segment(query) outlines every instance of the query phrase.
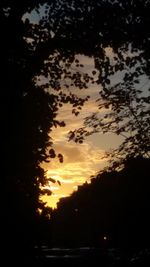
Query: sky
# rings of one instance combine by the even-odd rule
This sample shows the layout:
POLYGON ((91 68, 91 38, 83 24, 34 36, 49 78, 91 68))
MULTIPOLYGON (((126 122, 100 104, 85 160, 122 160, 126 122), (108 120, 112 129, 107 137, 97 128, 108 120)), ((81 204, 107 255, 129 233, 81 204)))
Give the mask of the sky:
MULTIPOLYGON (((52 159, 50 163, 45 163, 42 165, 47 172, 47 177, 50 177, 60 181, 61 185, 57 183, 50 183, 50 187, 52 191, 52 195, 50 196, 43 197, 43 200, 47 202, 47 205, 54 208, 61 197, 65 197, 71 194, 75 190, 77 190, 77 186, 82 184, 85 182, 90 182, 91 176, 93 176, 107 165, 107 160, 103 158, 105 151, 116 147, 120 142, 120 138, 114 135, 110 134, 102 135, 104 134, 95 134, 91 137, 87 138, 83 144, 77 144, 72 141, 68 143, 67 136, 67 132, 75 127, 77 128, 80 125, 81 121, 76 121, 76 119, 68 115, 68 126, 64 128, 58 128, 53 131, 52 135, 54 139, 54 148, 57 153, 62 153, 64 160, 63 164, 59 162, 58 158, 52 159)), ((67 109, 66 112, 64 110, 64 114, 69 113, 69 109, 67 109)))
MULTIPOLYGON (((99 110, 95 101, 95 100, 99 98, 100 85, 90 83, 88 89, 80 90, 76 88, 69 88, 72 92, 82 97, 89 95, 90 97, 89 101, 84 104, 79 116, 72 115, 72 107, 69 103, 64 105, 59 110, 57 118, 60 121, 64 121, 66 125, 65 127, 53 128, 51 135, 53 143, 53 147, 57 154, 62 153, 64 160, 63 164, 59 162, 58 158, 52 159, 50 163, 43 163, 42 167, 47 171, 47 177, 53 178, 60 181, 61 185, 58 183, 50 183, 49 185, 52 191, 52 195, 43 197, 42 200, 46 202, 48 206, 55 208, 60 198, 69 196, 80 185, 86 182, 90 183, 91 176, 95 176, 101 170, 108 165, 108 160, 103 158, 105 152, 118 147, 122 142, 125 139, 121 136, 110 133, 104 134, 100 133, 94 134, 85 139, 84 144, 78 144, 72 141, 69 142, 67 136, 69 131, 72 131, 83 126, 84 119, 93 112, 106 113, 103 109, 99 110)), ((77 58, 84 67, 82 71, 89 74, 94 70, 94 60, 84 56, 76 55, 77 58)), ((149 87, 150 81, 145 77, 141 77, 141 82, 137 85, 137 89, 144 89, 143 93, 147 95, 147 91, 149 87)), ((123 79, 121 73, 117 74, 111 79, 111 85, 119 82, 123 79)), ((111 56, 111 48, 106 51, 111 56)), ((62 88, 63 86, 63 80, 62 82, 62 88)))
MULTIPOLYGON (((103 158, 105 152, 117 147, 123 141, 123 137, 115 135, 111 133, 105 134, 105 135, 101 133, 90 136, 85 140, 83 144, 77 144, 72 141, 68 142, 67 134, 70 130, 74 130, 82 127, 84 118, 93 112, 98 111, 95 101, 99 96, 100 86, 91 84, 87 90, 79 90, 76 88, 70 88, 81 97, 88 95, 90 95, 90 99, 84 106, 80 113, 77 117, 72 114, 72 106, 66 103, 61 109, 60 107, 57 119, 66 123, 66 127, 60 128, 55 128, 52 130, 51 137, 53 140, 53 147, 56 153, 62 153, 64 160, 63 164, 59 162, 58 158, 52 159, 50 163, 43 163, 42 166, 47 172, 47 177, 50 177, 60 181, 61 185, 58 183, 51 183, 50 181, 48 188, 52 189, 52 195, 43 197, 42 200, 46 202, 48 206, 55 208, 60 198, 68 196, 80 185, 86 182, 90 183, 91 176, 94 176, 108 164, 107 160, 103 158)), ((84 67, 83 71, 90 74, 94 68, 94 62, 92 58, 85 57, 77 54, 77 58, 84 67)), ((43 14, 44 10, 44 6, 41 6, 38 13, 35 9, 30 13, 25 14, 22 19, 24 20, 27 18, 33 23, 38 23, 40 18, 43 14)), ((111 80, 111 86, 118 82, 119 83, 122 79, 123 71, 121 75, 118 71, 111 80)), ((149 85, 149 80, 142 78, 138 89, 145 88, 149 85)), ((113 60, 111 48, 106 49, 106 53, 110 60, 113 60)), ((129 51, 127 56, 133 56, 129 51)), ((104 109, 98 112, 104 112, 104 109)), ((63 86, 63 80, 62 82, 62 88, 63 86)), ((76 69, 74 69, 75 73, 76 69)))
MULTIPOLYGON (((79 128, 83 126, 83 122, 84 118, 93 112, 99 111, 95 102, 95 100, 99 97, 99 93, 100 88, 96 85, 91 84, 87 90, 79 90, 76 88, 70 90, 72 90, 81 97, 89 95, 90 99, 84 106, 78 117, 72 114, 72 108, 70 104, 65 104, 59 111, 57 119, 61 121, 64 120, 66 124, 66 127, 60 128, 53 128, 52 132, 50 137, 53 139, 53 147, 56 153, 61 153, 63 156, 64 162, 62 163, 59 162, 58 158, 52 159, 50 163, 43 163, 42 166, 47 172, 46 176, 61 181, 61 186, 57 183, 51 183, 50 181, 48 188, 50 188, 52 192, 51 196, 42 197, 42 200, 47 203, 45 205, 55 208, 60 198, 68 196, 80 185, 86 182, 90 182, 92 176, 94 176, 107 165, 107 160, 103 158, 105 151, 112 149, 118 146, 121 142, 123 138, 112 134, 95 134, 87 138, 83 144, 77 144, 72 141, 68 142, 67 134, 70 130, 74 130, 79 128)), ((85 56, 77 55, 77 59, 79 59, 80 63, 84 65, 84 69, 80 70, 86 73, 91 74, 94 68, 94 60, 85 56)), ((25 20, 27 17, 31 23, 38 23, 39 20, 43 13, 44 7, 41 6, 39 14, 35 9, 30 13, 25 14, 22 19, 25 20)), ((111 50, 107 49, 107 53, 111 55, 111 50)), ((115 77, 115 81, 119 78, 115 77)), ((76 68, 74 71, 76 72, 76 68)), ((104 112, 103 110, 100 112, 104 112)), ((63 87, 63 81, 62 84, 63 87)))
MULTIPOLYGON (((60 152, 63 156, 64 162, 62 163, 59 162, 58 158, 52 159, 50 163, 43 163, 42 166, 47 172, 47 177, 50 177, 60 181, 61 185, 57 183, 50 183, 49 185, 52 191, 52 195, 43 197, 42 200, 46 202, 49 207, 55 208, 59 199, 70 195, 75 189, 76 191, 78 186, 86 182, 90 183, 91 176, 93 176, 107 165, 107 160, 103 158, 105 152, 118 146, 122 142, 122 137, 117 136, 113 134, 105 134, 98 133, 88 137, 82 144, 78 144, 73 141, 68 141, 67 135, 70 130, 74 130, 79 128, 83 126, 83 119, 93 112, 98 111, 98 108, 95 101, 99 96, 99 92, 100 88, 96 85, 91 84, 88 89, 84 90, 72 89, 78 94, 83 97, 88 94, 90 96, 90 100, 86 103, 81 111, 79 116, 75 116, 72 112, 72 107, 70 104, 66 104, 60 109, 58 114, 57 119, 61 121, 64 120, 66 126, 64 127, 53 128, 51 135, 53 142, 53 147, 56 152, 56 154, 60 152)), ((88 58, 83 56, 79 58, 81 63, 84 62, 85 70, 90 73, 93 69, 94 64, 93 59, 88 58)), ((99 111, 100 112, 104 113, 104 110, 99 111)))

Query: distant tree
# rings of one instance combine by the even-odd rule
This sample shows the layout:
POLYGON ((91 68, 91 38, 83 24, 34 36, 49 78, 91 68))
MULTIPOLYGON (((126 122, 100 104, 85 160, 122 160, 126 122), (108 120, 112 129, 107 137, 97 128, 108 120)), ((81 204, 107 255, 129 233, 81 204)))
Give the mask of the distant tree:
POLYGON ((92 179, 90 184, 86 183, 78 187, 78 190, 69 197, 60 199, 57 209, 52 212, 52 241, 55 246, 61 245, 80 246, 98 246, 103 248, 105 245, 104 237, 106 236, 109 247, 125 248, 128 249, 143 248, 149 246, 150 239, 149 219, 148 212, 150 205, 150 199, 149 195, 150 191, 149 187, 150 183, 148 175, 149 171, 149 159, 137 157, 138 158, 131 158, 126 161, 125 166, 121 171, 108 171, 102 172, 92 179))

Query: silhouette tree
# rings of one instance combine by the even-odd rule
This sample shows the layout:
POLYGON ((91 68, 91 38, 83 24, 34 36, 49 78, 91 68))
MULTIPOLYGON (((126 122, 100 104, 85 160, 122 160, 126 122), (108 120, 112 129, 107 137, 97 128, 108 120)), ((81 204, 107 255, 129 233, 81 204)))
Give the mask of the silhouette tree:
MULTIPOLYGON (((91 76, 79 70, 83 67, 75 57, 76 53, 94 57, 95 67, 100 73, 97 83, 102 85, 101 98, 105 99, 107 107, 112 105, 112 110, 118 114, 117 121, 127 117, 129 113, 120 114, 119 108, 124 107, 122 93, 126 104, 130 108, 131 120, 129 120, 125 130, 132 130, 131 122, 135 124, 134 137, 126 140, 132 142, 132 148, 134 152, 140 148, 141 155, 148 152, 148 140, 149 120, 147 107, 149 103, 149 97, 143 97, 135 96, 136 92, 134 85, 143 73, 149 76, 149 39, 149 21, 149 1, 86 1, 46 1, 42 0, 32 1, 2 0, 0 4, 2 65, 1 72, 1 126, 3 137, 1 153, 3 158, 2 174, 3 190, 3 213, 7 236, 6 241, 17 238, 19 242, 23 241, 31 244, 32 235, 37 215, 38 208, 43 208, 43 204, 39 202, 40 186, 44 186, 46 179, 44 170, 40 167, 40 163, 49 160, 49 148, 52 144, 49 135, 52 127, 64 126, 64 122, 56 121, 56 115, 61 104, 69 103, 73 104, 73 113, 77 116, 88 97, 82 99, 67 89, 72 87, 87 88, 89 82, 94 83, 95 70, 91 76), (126 70, 124 83, 112 88, 108 88, 110 76, 121 70, 126 70), (34 8, 39 16, 38 23, 32 22, 30 14, 28 19, 23 18, 26 12, 30 13, 34 8), (106 52, 109 45, 116 57, 112 65, 106 52), (130 106, 132 99, 137 105, 136 110, 130 106), (128 69, 135 66, 132 75, 128 69), (128 52, 130 43, 132 52, 128 52), (73 63, 79 71, 72 67, 73 63), (126 87, 126 99, 124 96, 126 87)), ((124 132, 121 124, 115 131, 120 133, 124 132)), ((103 129, 107 132, 112 127, 106 124, 103 129)), ((59 153, 58 160, 63 161, 59 153)), ((131 151, 129 146, 127 153, 131 151)))
POLYGON ((89 37, 95 41, 93 55, 96 69, 93 73, 98 75, 96 82, 100 87, 100 98, 97 100, 98 108, 104 112, 91 114, 84 122, 84 127, 70 132, 69 139, 78 142, 82 142, 85 137, 91 134, 99 132, 105 133, 110 132, 123 136, 124 140, 120 147, 111 153, 112 160, 117 157, 122 158, 127 157, 129 153, 131 156, 144 155, 149 157, 149 135, 150 137, 149 121, 149 54, 148 50, 150 33, 148 28, 145 28, 149 21, 148 11, 150 7, 149 1, 119 1, 114 3, 114 1, 102 1, 96 4, 97 8, 90 11, 86 17, 87 24, 90 23, 95 38, 89 37), (92 18, 92 24, 88 18, 92 18))
POLYGON ((47 159, 46 148, 50 143, 48 135, 49 126, 50 122, 48 117, 52 120, 55 116, 55 106, 52 111, 50 104, 53 105, 53 96, 46 95, 42 90, 35 87, 32 81, 32 65, 29 69, 30 53, 27 46, 23 40, 24 32, 26 27, 23 23, 21 19, 28 6, 26 3, 19 4, 18 1, 1 1, 2 37, 2 52, 3 66, 1 70, 2 79, 1 86, 2 87, 1 94, 1 115, 1 124, 3 136, 2 154, 3 160, 2 184, 3 188, 3 203, 2 207, 3 225, 5 232, 3 243, 6 252, 10 254, 15 261, 20 258, 25 260, 27 247, 32 247, 36 232, 35 222, 38 215, 37 210, 39 206, 38 201, 40 189, 39 186, 44 183, 45 176, 44 171, 40 166, 40 162, 47 159))
MULTIPOLYGON (((63 70, 64 74, 67 67, 60 67, 60 61, 66 59, 65 64, 71 54, 66 48, 61 54, 55 52, 60 45, 60 40, 57 39, 50 45, 47 35, 46 28, 43 32, 44 19, 41 18, 37 24, 32 24, 27 18, 24 22, 23 16, 26 12, 30 12, 34 8, 39 9, 39 4, 43 1, 21 1, 7 1, 0 2, 0 14, 2 30, 2 38, 1 47, 2 51, 1 88, 1 118, 2 138, 3 142, 1 152, 3 158, 2 171, 2 182, 3 192, 2 196, 3 202, 2 208, 3 222, 3 227, 6 233, 3 242, 7 253, 8 244, 12 258, 26 258, 26 248, 34 245, 37 240, 36 234, 38 235, 36 224, 38 221, 38 209, 44 209, 44 204, 39 201, 39 195, 43 193, 51 193, 46 190, 41 191, 41 185, 43 188, 47 181, 44 170, 40 166, 41 162, 48 161, 51 156, 48 152, 48 148, 52 143, 49 136, 52 126, 56 127, 58 126, 63 127, 65 123, 55 120, 59 105, 69 102, 77 107, 81 108, 86 100, 78 97, 72 93, 63 93, 60 89, 60 79, 63 70), (60 92, 57 96, 54 92, 46 92, 47 84, 40 84, 40 78, 44 73, 46 77, 47 70, 50 74, 52 78, 48 81, 53 89, 60 92), (33 39, 33 44, 29 44, 30 38, 33 39), (47 61, 45 65, 45 58, 47 61)), ((58 154, 59 162, 63 161, 62 155, 58 154)), ((79 77, 74 77, 75 82, 79 77)), ((42 214, 47 214, 46 209, 42 214)))
POLYGON ((149 246, 150 231, 149 226, 149 219, 148 212, 150 203, 149 192, 149 179, 148 175, 149 171, 149 159, 137 157, 138 158, 131 158, 126 161, 125 166, 121 171, 109 171, 102 172, 92 179, 90 184, 86 183, 78 187, 78 190, 69 197, 60 199, 56 210, 53 211, 51 225, 52 223, 52 229, 53 244, 56 246, 60 245, 63 246, 96 246, 104 248, 106 244, 104 237, 107 238, 108 247, 114 247, 126 249, 137 249, 145 248, 149 246))

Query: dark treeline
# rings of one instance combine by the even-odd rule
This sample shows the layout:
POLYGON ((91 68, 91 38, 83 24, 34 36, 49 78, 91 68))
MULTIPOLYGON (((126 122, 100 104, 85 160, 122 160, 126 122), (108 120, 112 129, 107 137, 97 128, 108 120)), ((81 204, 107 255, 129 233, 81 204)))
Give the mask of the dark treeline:
MULTIPOLYGON (((112 106, 115 112, 113 116, 115 125, 111 125, 116 134, 127 132, 132 132, 132 136, 125 139, 121 152, 134 156, 143 155, 149 157, 149 108, 150 99, 148 95, 144 97, 137 96, 136 85, 143 74, 149 80, 149 64, 150 60, 149 47, 150 41, 149 20, 150 1, 137 0, 131 1, 85 1, 25 0, 0 0, 1 50, 1 86, 0 90, 1 108, 1 156, 2 160, 1 177, 1 193, 2 197, 1 206, 1 230, 3 234, 1 241, 5 253, 11 255, 11 259, 27 259, 27 253, 36 243, 40 242, 46 238, 49 225, 47 218, 50 211, 38 198, 45 192, 40 189, 45 186, 47 181, 45 171, 41 167, 41 163, 48 162, 50 157, 54 156, 51 143, 50 135, 52 127, 65 126, 64 122, 57 121, 56 116, 60 107, 66 103, 71 103, 73 107, 73 114, 78 115, 87 98, 83 99, 73 94, 70 90, 75 87, 86 90, 90 82, 100 85, 100 101, 107 100, 106 107, 112 106), (75 57, 76 53, 93 57, 98 79, 94 80, 95 70, 92 77, 78 69, 83 67, 75 57), (110 87, 111 78, 114 74, 125 70, 127 74, 117 88, 110 87), (23 19, 24 15, 34 10, 39 16, 38 23, 31 23, 33 18, 23 19), (113 66, 105 52, 105 47, 112 47, 115 54, 113 66), (119 122, 128 117, 129 122, 125 127, 119 122), (129 52, 129 45, 134 56, 123 57, 124 54, 129 52), (130 107, 133 102, 138 104, 138 112, 130 107), (40 8, 43 4, 44 15, 40 15, 40 8), (74 63, 73 72, 69 71, 74 63), (131 67, 136 67, 131 74, 131 67), (38 215, 41 210, 41 216, 38 215)), ((102 126, 102 132, 109 132, 112 128, 101 123, 96 123, 93 127, 98 131, 97 126, 102 126)), ((82 136, 76 136, 76 132, 69 138, 82 141, 82 136)), ((88 188, 92 188, 93 183, 87 186, 87 195, 84 201, 88 201, 88 188)), ((81 219, 86 222, 87 212, 81 219)), ((82 235, 88 236, 85 230, 82 235)), ((107 179, 111 174, 105 174, 107 179)), ((44 193, 50 194, 50 189, 44 193)), ((56 221, 56 228, 60 222, 56 221)), ((74 234, 78 228, 74 227, 74 234)), ((94 195, 90 198, 95 200, 94 195)), ((119 173, 114 177, 119 177, 119 173)), ((103 221, 101 224, 103 229, 103 221)))
POLYGON ((50 145, 50 139, 48 135, 50 128, 50 123, 56 115, 54 97, 45 93, 43 89, 36 86, 33 79, 40 67, 34 60, 35 53, 29 49, 28 45, 23 39, 27 30, 29 25, 23 23, 22 17, 27 10, 32 9, 35 5, 35 1, 1 1, 0 8, 1 30, 2 38, 1 45, 2 57, 1 80, 1 131, 2 135, 1 144, 2 167, 1 172, 1 189, 2 193, 1 218, 1 231, 3 232, 1 240, 2 252, 5 261, 9 259, 15 263, 19 262, 19 266, 23 265, 21 261, 28 261, 28 257, 34 246, 41 237, 41 231, 42 225, 46 225, 46 219, 39 218, 38 208, 44 208, 44 204, 39 203, 40 185, 44 185, 45 181, 45 172, 40 166, 41 162, 47 159, 46 150, 47 146, 50 145))
POLYGON ((92 179, 90 184, 85 183, 84 185, 78 187, 77 191, 73 193, 70 197, 62 198, 58 204, 58 208, 52 213, 53 237, 53 245, 76 247, 74 246, 94 246, 104 248, 109 247, 113 247, 125 249, 139 249, 149 247, 150 243, 150 220, 149 216, 150 202, 150 179, 149 181, 150 159, 138 158, 128 160, 122 170, 109 172, 107 171, 102 172, 92 179))

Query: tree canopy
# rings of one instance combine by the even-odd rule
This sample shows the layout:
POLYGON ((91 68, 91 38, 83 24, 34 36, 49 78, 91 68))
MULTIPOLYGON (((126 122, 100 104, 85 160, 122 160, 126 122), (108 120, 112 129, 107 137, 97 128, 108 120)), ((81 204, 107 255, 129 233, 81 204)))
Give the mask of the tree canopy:
MULTIPOLYGON (((97 114, 91 115, 95 117, 86 118, 85 125, 94 127, 94 131, 113 131, 118 134, 131 131, 133 136, 126 136, 125 141, 119 151, 126 154, 139 155, 147 155, 149 151, 149 94, 143 95, 141 90, 136 87, 142 76, 149 80, 149 65, 150 61, 149 46, 150 39, 149 22, 150 1, 146 0, 121 1, 85 1, 81 0, 75 1, 46 1, 42 0, 20 1, 2 0, 0 4, 1 36, 1 49, 2 53, 1 68, 1 127, 3 135, 1 152, 3 159, 2 175, 3 189, 3 214, 10 230, 12 223, 16 232, 21 233, 25 236, 27 232, 32 232, 30 226, 37 215, 38 208, 43 208, 43 204, 39 202, 40 187, 46 184, 46 176, 44 170, 40 167, 41 162, 46 161, 53 157, 51 148, 52 142, 50 135, 52 127, 65 126, 64 122, 57 121, 56 117, 59 107, 67 102, 73 105, 74 114, 78 115, 88 96, 83 99, 71 92, 71 88, 87 89, 89 82, 96 83, 100 86, 100 100, 98 100, 99 108, 103 107, 111 111, 102 118, 97 118, 97 114), (84 66, 76 59, 75 54, 81 54, 94 58, 96 72, 99 78, 95 80, 95 69, 91 76, 79 70, 84 66), (122 80, 113 85, 112 80, 116 73, 122 75, 122 80), (34 16, 33 11, 37 13, 38 19, 34 16), (71 70, 72 63, 77 67, 71 70), (108 54, 108 46, 112 51, 108 54), (24 224, 26 231, 22 228, 24 224)), ((87 133, 87 129, 76 131, 71 138, 77 140, 83 136, 87 133)), ((58 158, 62 163, 62 157, 59 153, 58 158)))
MULTIPOLYGON (((119 1, 114 3, 114 1, 102 1, 102 4, 98 3, 98 8, 95 12, 99 17, 94 16, 97 33, 93 26, 93 32, 97 38, 93 54, 98 77, 96 82, 100 88, 99 92, 100 96, 97 102, 100 112, 92 114, 84 120, 84 127, 70 132, 69 139, 80 143, 88 135, 99 132, 106 133, 111 132, 124 137, 124 141, 119 148, 114 151, 110 156, 112 156, 112 160, 117 157, 120 159, 129 156, 144 155, 149 158, 150 129, 149 126, 150 111, 149 106, 150 102, 149 91, 149 52, 148 52, 150 32, 146 26, 149 21, 149 16, 147 12, 149 8, 149 1, 119 1)), ((96 71, 92 73, 95 75, 96 71)))

